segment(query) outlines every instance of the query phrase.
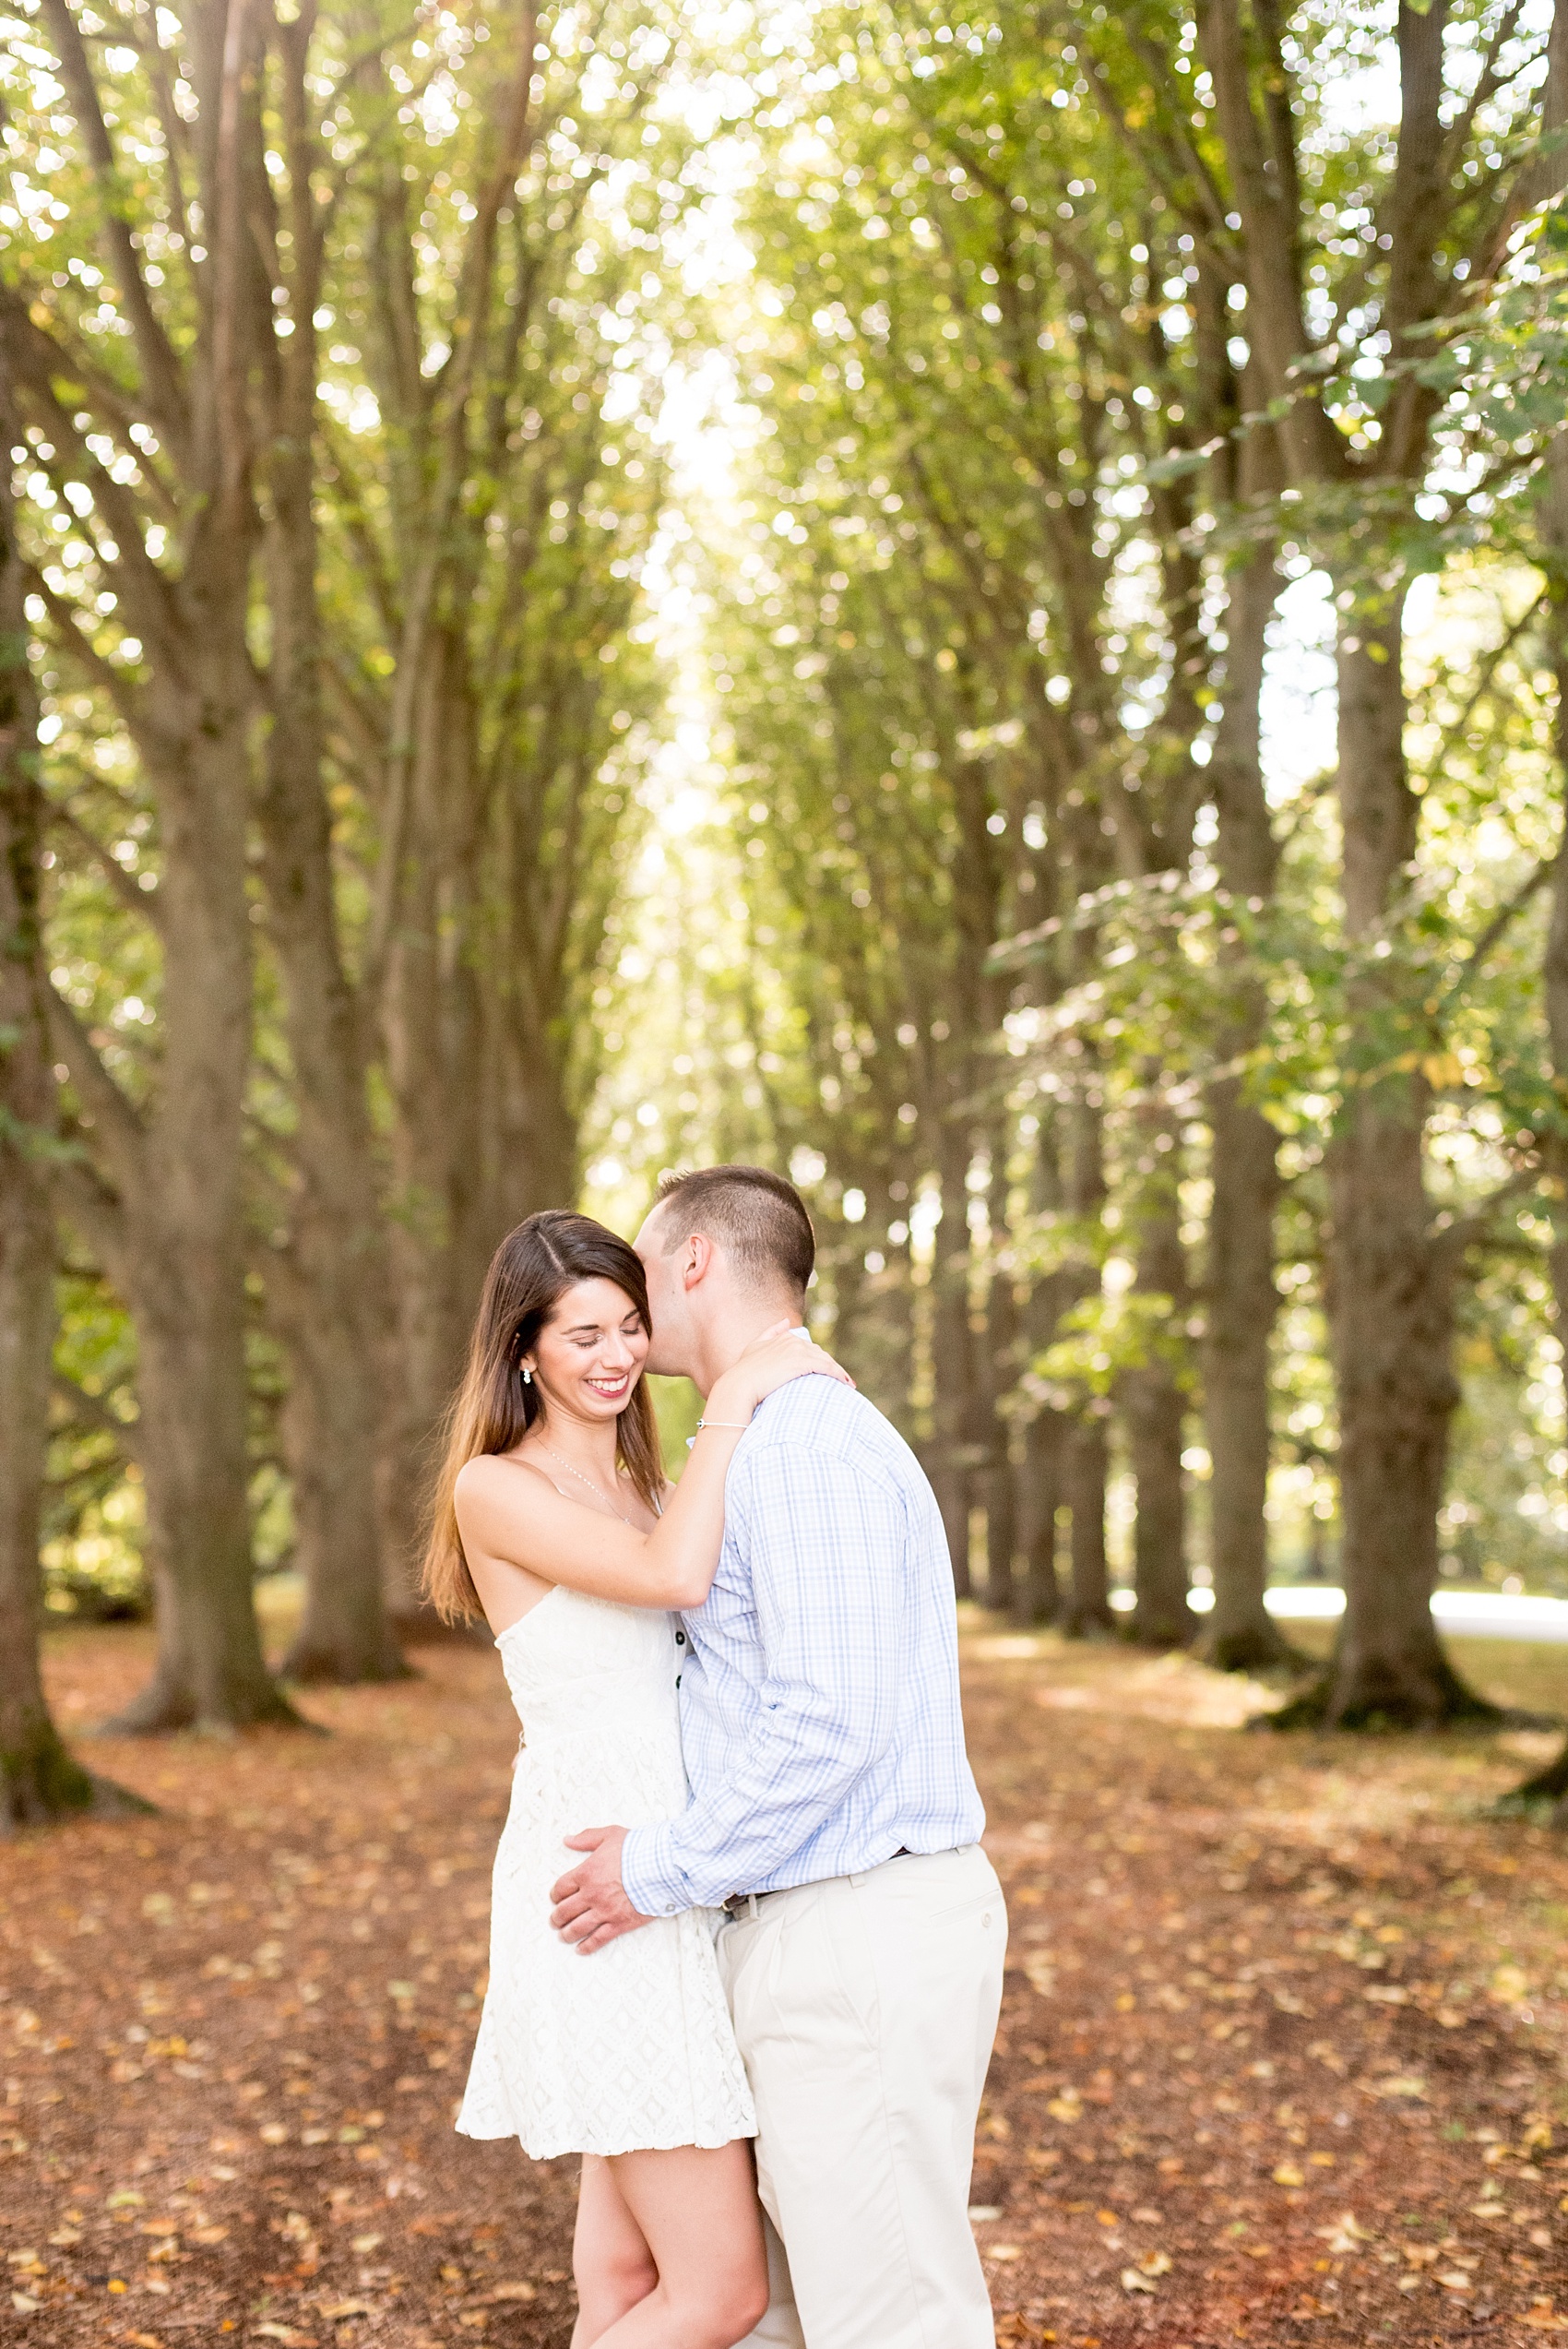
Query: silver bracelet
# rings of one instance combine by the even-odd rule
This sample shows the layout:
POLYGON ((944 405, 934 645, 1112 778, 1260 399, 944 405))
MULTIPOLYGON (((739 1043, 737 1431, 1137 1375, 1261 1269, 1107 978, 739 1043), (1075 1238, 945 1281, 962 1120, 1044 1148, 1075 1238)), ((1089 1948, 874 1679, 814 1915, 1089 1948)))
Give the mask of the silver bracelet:
POLYGON ((688 1451, 695 1448, 697 1435, 706 1427, 709 1427, 732 1432, 744 1432, 751 1423, 725 1423, 709 1421, 705 1418, 699 1420, 695 1433, 684 1441, 688 1451))

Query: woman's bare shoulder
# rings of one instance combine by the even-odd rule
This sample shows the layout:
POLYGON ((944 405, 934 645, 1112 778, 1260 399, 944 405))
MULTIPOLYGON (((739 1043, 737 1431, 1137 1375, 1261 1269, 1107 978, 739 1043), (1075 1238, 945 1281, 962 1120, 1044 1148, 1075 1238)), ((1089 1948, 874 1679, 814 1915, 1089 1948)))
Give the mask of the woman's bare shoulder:
POLYGON ((516 1454, 478 1454, 463 1464, 455 1484, 455 1497, 481 1501, 517 1493, 514 1479, 519 1471, 528 1477, 531 1485, 559 1498, 556 1487, 541 1466, 516 1454))

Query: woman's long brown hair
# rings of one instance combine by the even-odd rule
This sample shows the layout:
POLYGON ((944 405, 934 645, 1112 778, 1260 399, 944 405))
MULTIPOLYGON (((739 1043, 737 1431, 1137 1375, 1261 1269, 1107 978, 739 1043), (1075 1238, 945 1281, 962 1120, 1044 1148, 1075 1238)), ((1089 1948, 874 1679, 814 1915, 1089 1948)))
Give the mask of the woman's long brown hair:
MULTIPOLYGON (((453 1499, 458 1472, 470 1459, 511 1451, 540 1416, 543 1407, 537 1385, 522 1381, 521 1363, 565 1292, 582 1281, 605 1278, 623 1290, 647 1330, 651 1324, 644 1269, 630 1245, 590 1218, 566 1210, 546 1210, 529 1218, 504 1239, 490 1265, 461 1384, 447 1414, 443 1458, 435 1484, 422 1580, 423 1592, 445 1620, 454 1621, 481 1616, 483 1610, 463 1551, 453 1499)), ((639 1378, 618 1419, 617 1453, 636 1492, 654 1508, 665 1482, 655 1418, 645 1382, 639 1378)))

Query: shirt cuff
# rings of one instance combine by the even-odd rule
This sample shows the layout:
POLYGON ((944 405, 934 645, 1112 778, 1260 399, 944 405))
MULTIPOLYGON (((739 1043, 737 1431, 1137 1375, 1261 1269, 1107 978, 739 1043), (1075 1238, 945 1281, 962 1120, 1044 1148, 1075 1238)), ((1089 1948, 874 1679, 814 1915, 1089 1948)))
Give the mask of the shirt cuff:
POLYGON ((671 1827, 670 1821, 629 1830, 622 1850, 622 1880, 625 1894, 638 1913, 649 1917, 672 1916, 694 1905, 671 1851, 671 1827))

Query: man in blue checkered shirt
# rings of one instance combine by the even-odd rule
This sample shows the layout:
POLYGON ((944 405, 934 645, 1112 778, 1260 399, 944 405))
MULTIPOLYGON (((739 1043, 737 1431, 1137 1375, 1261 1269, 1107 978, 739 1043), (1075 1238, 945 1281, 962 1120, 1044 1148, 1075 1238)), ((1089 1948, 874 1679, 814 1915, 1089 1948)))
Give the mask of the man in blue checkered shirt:
MULTIPOLYGON (((933 1494, 904 1440, 861 1395, 826 1377, 794 1380, 759 1406, 728 1472, 724 1548, 709 1600, 678 1631, 683 1732, 692 1800, 676 1819, 600 1834, 590 1857, 555 1887, 557 1926, 590 1950, 653 1918, 694 1907, 723 1908, 719 1956, 758 2114, 758 2186, 769 2219, 773 2305, 751 2341, 818 2349, 993 2349, 993 2320, 968 2217, 973 2132, 1000 2004, 1006 1920, 999 1883, 979 1843, 984 1816, 964 1749, 950 1555, 933 1494)), ((726 1166, 668 1181, 636 1245, 647 1271, 654 1326, 649 1369, 691 1377, 704 1392, 762 1330, 783 1318, 801 1323, 815 1248, 805 1207, 790 1186, 762 1169, 726 1166)))

